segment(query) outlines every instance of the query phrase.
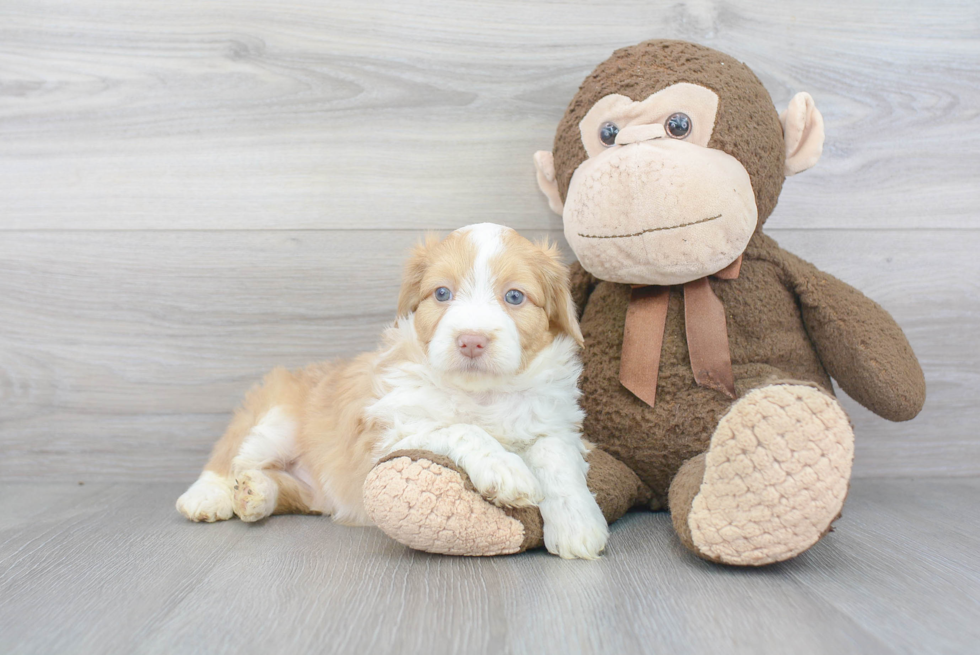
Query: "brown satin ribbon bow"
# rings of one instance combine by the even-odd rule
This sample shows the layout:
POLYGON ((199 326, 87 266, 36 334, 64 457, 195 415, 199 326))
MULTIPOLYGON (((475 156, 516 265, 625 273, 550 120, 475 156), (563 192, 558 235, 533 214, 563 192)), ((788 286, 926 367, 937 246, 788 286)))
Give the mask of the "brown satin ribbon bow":
MULTIPOLYGON (((711 289, 709 277, 730 280, 738 277, 742 260, 741 256, 719 273, 683 284, 686 334, 692 370, 698 385, 720 391, 735 399, 734 377, 731 362, 724 306, 711 289)), ((634 286, 627 312, 621 361, 620 381, 628 390, 653 408, 655 402, 659 368, 667 315, 670 286, 640 285, 634 286)))

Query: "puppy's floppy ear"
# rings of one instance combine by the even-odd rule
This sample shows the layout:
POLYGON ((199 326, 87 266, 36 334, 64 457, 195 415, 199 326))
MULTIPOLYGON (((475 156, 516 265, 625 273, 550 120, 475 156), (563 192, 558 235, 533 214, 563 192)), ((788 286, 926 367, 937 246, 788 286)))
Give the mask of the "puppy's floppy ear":
POLYGON ((398 302, 397 315, 402 318, 415 311, 421 302, 421 284, 427 268, 431 248, 440 241, 435 234, 427 234, 424 240, 417 243, 407 261, 404 269, 403 280, 398 302))
POLYGON ((542 280, 542 286, 544 290, 544 307, 552 327, 572 337, 580 346, 584 345, 584 339, 579 326, 576 309, 570 291, 568 267, 561 261, 561 254, 557 245, 545 242, 537 244, 542 254, 542 263, 539 269, 542 280))

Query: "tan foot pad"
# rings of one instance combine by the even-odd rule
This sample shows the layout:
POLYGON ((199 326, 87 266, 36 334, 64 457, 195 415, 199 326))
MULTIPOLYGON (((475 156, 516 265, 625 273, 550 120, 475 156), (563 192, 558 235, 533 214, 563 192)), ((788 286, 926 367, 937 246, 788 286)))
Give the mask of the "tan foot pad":
POLYGON ((755 389, 737 402, 718 424, 706 456, 704 477, 688 518, 693 544, 706 558, 734 565, 761 565, 788 559, 808 549, 823 536, 840 513, 847 493, 853 458, 853 433, 847 416, 834 398, 812 387, 799 385, 779 385, 755 389))
POLYGON ((468 556, 487 556, 516 553, 522 550, 525 534, 522 522, 509 516, 500 508, 489 503, 456 471, 425 459, 413 460, 406 456, 388 460, 375 467, 367 477, 364 488, 365 506, 370 517, 388 536, 412 548, 432 553, 468 556))

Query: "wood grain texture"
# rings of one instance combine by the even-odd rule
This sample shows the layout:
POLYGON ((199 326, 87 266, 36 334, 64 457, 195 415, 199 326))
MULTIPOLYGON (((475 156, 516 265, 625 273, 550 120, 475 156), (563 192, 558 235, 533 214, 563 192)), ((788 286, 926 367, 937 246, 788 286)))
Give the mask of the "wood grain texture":
POLYGON ((979 641, 980 580, 975 563, 980 531, 972 503, 980 489, 978 481, 929 480, 909 481, 856 480, 836 531, 796 560, 762 569, 726 568, 695 559, 674 537, 667 514, 632 513, 614 525, 606 555, 596 562, 566 562, 540 551, 490 560, 432 556, 405 549, 373 528, 347 528, 320 517, 276 517, 254 525, 233 521, 211 525, 189 523, 175 512, 172 501, 182 489, 176 484, 46 485, 2 485, 0 495, 15 512, 0 514, 0 651, 7 653, 297 653, 609 653, 613 652, 862 654, 905 652, 967 653, 979 641))
POLYGON ((930 385, 926 411, 910 424, 890 425, 844 399, 858 429, 857 476, 980 475, 977 394, 980 383, 978 271, 980 184, 980 6, 971 0, 826 3, 739 1, 573 3, 429 0, 408 5, 393 2, 228 0, 143 5, 127 0, 8 0, 0 4, 0 479, 183 480, 193 476, 244 390, 269 368, 371 349, 394 306, 403 251, 424 231, 486 220, 507 223, 533 236, 560 236, 560 223, 535 189, 531 153, 551 144, 554 127, 582 78, 614 49, 652 37, 687 38, 729 52, 752 66, 782 108, 797 90, 811 91, 826 118, 828 141, 820 166, 787 182, 780 205, 767 225, 784 246, 867 292, 897 316, 920 356, 930 385))
POLYGON ((974 0, 812 3, 805 0, 671 3, 625 0, 616 3, 430 0, 421 2, 194 2, 187 0, 142 5, 126 0, 9 0, 0 7, 0 194, 5 206, 1 229, 281 229, 451 227, 474 220, 495 220, 528 230, 559 226, 535 188, 531 154, 550 146, 557 121, 584 76, 616 48, 657 37, 691 39, 733 54, 753 67, 782 109, 796 91, 811 91, 826 119, 828 141, 821 165, 790 183, 770 226, 790 228, 975 227, 980 157, 980 6, 974 0))

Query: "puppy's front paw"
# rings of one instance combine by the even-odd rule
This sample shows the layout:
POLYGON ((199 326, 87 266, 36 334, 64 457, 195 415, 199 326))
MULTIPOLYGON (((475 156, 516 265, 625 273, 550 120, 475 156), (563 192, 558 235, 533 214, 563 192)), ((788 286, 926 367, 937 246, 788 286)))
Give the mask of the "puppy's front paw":
POLYGON ((543 496, 537 480, 526 464, 517 454, 509 453, 480 459, 472 466, 464 467, 477 490, 488 500, 499 506, 514 507, 523 507, 534 506, 542 501, 543 496))
POLYGON ((557 499, 549 499, 543 502, 540 507, 544 524, 544 539, 547 550, 565 559, 597 559, 605 546, 609 535, 608 526, 599 508, 591 494, 583 494, 582 497, 574 496, 557 499))
POLYGON ((243 522, 254 522, 262 519, 272 514, 275 508, 278 494, 278 488, 273 480, 258 470, 239 472, 235 477, 234 494, 234 511, 243 522))

